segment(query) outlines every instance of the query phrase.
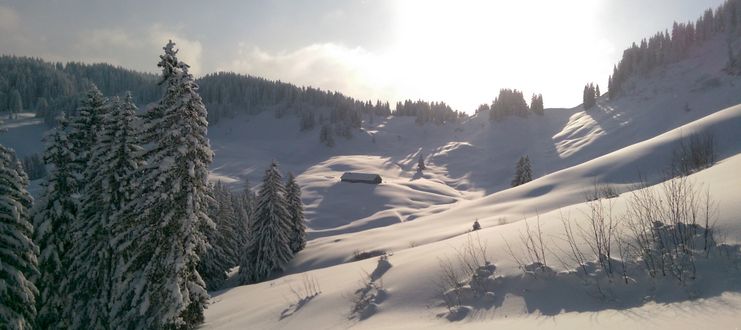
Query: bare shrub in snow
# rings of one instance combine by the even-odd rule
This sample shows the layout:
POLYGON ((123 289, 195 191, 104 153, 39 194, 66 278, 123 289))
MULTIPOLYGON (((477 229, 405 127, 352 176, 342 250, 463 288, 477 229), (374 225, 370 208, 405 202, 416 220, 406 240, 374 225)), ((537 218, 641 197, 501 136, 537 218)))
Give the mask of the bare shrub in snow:
POLYGON ((290 292, 294 296, 295 300, 289 307, 282 311, 280 318, 281 320, 292 315, 297 312, 317 296, 321 294, 321 288, 318 280, 314 277, 305 273, 302 277, 300 286, 296 287, 293 284, 289 285, 290 292))
POLYGON ((569 268, 575 263, 584 275, 588 277, 592 271, 588 265, 596 264, 611 282, 614 273, 617 272, 616 266, 618 262, 622 267, 621 274, 626 274, 625 261, 626 246, 619 236, 617 230, 619 219, 613 215, 613 202, 597 199, 586 203, 588 209, 584 214, 586 219, 585 224, 573 223, 569 216, 561 214, 561 221, 564 232, 563 240, 568 244, 569 249, 562 254, 567 255, 569 260, 559 259, 565 268, 569 268), (612 257, 612 253, 616 244, 621 257, 620 261, 612 257))
POLYGON ((442 298, 447 308, 450 310, 462 304, 460 294, 460 288, 463 286, 461 282, 464 277, 461 271, 450 258, 441 258, 439 261, 439 270, 440 272, 438 278, 435 283, 438 292, 442 298), (447 293, 451 291, 451 295, 447 293))
POLYGON ((580 246, 577 240, 577 235, 572 224, 570 217, 561 213, 560 219, 564 229, 564 240, 569 244, 569 251, 562 254, 569 256, 571 259, 571 263, 569 263, 563 260, 559 259, 565 268, 570 268, 570 264, 575 264, 583 271, 584 275, 588 275, 588 269, 586 268, 587 258, 580 246))
POLYGON ((616 229, 617 223, 612 214, 612 201, 597 200, 587 203, 590 212, 587 214, 588 224, 587 228, 580 228, 582 236, 605 273, 610 277, 613 275, 613 260, 611 254, 612 248, 612 244, 616 238, 616 229))
POLYGON ((609 199, 614 198, 619 196, 619 194, 616 190, 612 185, 603 183, 599 183, 595 181, 593 186, 593 190, 587 194, 585 198, 587 202, 595 201, 601 199, 609 199))
POLYGON ((462 247, 455 249, 455 253, 451 256, 439 259, 439 267, 440 272, 435 283, 437 289, 450 313, 458 310, 465 303, 473 298, 486 294, 483 290, 484 282, 489 276, 493 274, 495 267, 490 263, 485 243, 481 241, 480 236, 476 233, 469 233, 466 237, 466 241, 462 247))
POLYGON ((711 248, 717 245, 715 239, 714 220, 716 212, 716 207, 707 190, 700 190, 688 177, 679 177, 664 182, 656 189, 640 189, 633 192, 628 208, 628 225, 631 235, 631 245, 636 257, 641 260, 652 277, 663 276, 670 276, 682 282, 695 278, 697 270, 696 263, 698 251, 707 256, 711 248))
POLYGON ((353 252, 353 256, 352 261, 357 261, 372 258, 377 256, 381 256, 386 255, 387 252, 384 250, 378 250, 364 251, 356 250, 354 251, 353 252))
POLYGON ((508 241, 503 238, 507 247, 508 253, 513 260, 524 273, 536 276, 535 271, 538 270, 545 271, 548 267, 546 257, 546 246, 544 242, 542 230, 539 215, 536 219, 536 227, 532 230, 526 218, 524 221, 525 227, 525 232, 520 232, 520 237, 522 256, 518 256, 512 248, 508 241))
POLYGON ((290 285, 290 291, 299 302, 305 300, 313 298, 321 293, 321 288, 319 283, 316 278, 305 273, 302 277, 302 282, 300 287, 295 287, 292 285, 290 285))
MULTIPOLYGON (((566 269, 576 266, 586 276, 591 276, 593 271, 588 265, 598 265, 610 282, 616 273, 627 285, 630 281, 629 268, 636 268, 634 264, 641 264, 651 278, 662 277, 672 277, 682 283, 695 278, 697 270, 696 259, 703 255, 707 257, 717 241, 714 223, 716 208, 707 190, 700 190, 688 177, 682 176, 667 181, 655 187, 648 187, 644 181, 634 189, 628 201, 626 214, 613 215, 613 204, 610 200, 598 199, 587 202, 586 221, 582 223, 574 223, 569 216, 560 215, 564 234, 563 239, 568 245, 568 250, 561 254, 569 256, 565 260, 559 259, 566 269), (625 228, 623 236, 619 234, 618 226, 622 223, 625 228), (619 259, 613 257, 612 252, 619 253, 619 259)), ((526 236, 526 250, 531 252, 533 239, 526 236)))
POLYGON ((716 143, 714 135, 710 133, 696 133, 682 138, 673 153, 670 168, 670 173, 671 177, 681 176, 685 176, 695 172, 712 166, 716 160, 716 143))
POLYGON ((352 307, 350 314, 350 318, 356 318, 362 320, 369 318, 377 312, 380 304, 385 300, 388 295, 387 291, 384 289, 382 277, 392 266, 388 259, 388 255, 385 254, 379 257, 377 265, 373 272, 369 273, 365 272, 361 280, 363 286, 354 292, 350 299, 352 307))
POLYGON ((459 264, 463 267, 466 275, 470 276, 474 275, 478 267, 488 262, 488 260, 486 244, 482 242, 478 233, 467 234, 465 244, 461 249, 456 249, 456 253, 459 264))

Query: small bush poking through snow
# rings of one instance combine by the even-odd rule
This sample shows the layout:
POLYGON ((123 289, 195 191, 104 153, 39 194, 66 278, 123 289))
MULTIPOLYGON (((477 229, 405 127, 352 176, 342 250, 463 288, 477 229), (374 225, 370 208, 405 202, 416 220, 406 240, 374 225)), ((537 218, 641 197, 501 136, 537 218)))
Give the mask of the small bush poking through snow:
POLYGON ((679 144, 673 153, 670 168, 670 177, 685 176, 709 167, 715 164, 716 158, 715 136, 709 132, 704 134, 693 134, 680 140, 679 144))
POLYGON ((280 318, 281 320, 292 315, 297 312, 321 293, 321 288, 316 278, 305 273, 302 277, 302 282, 301 286, 297 288, 292 285, 289 286, 292 295, 296 298, 296 302, 292 304, 282 312, 280 318))
POLYGON ((389 294, 383 287, 382 277, 392 266, 388 259, 388 255, 383 254, 379 259, 376 268, 371 274, 366 273, 362 280, 363 287, 355 291, 351 299, 352 305, 350 316, 351 319, 355 318, 362 321, 374 315, 378 310, 379 304, 383 302, 389 294))
POLYGON ((663 182, 658 189, 644 189, 636 190, 629 205, 628 222, 631 235, 630 240, 634 257, 642 261, 651 276, 673 276, 682 283, 695 279, 697 270, 696 261, 698 256, 707 256, 712 248, 716 246, 714 225, 716 212, 716 207, 707 190, 703 191, 696 187, 688 177, 680 177, 663 182))
POLYGON ((613 215, 612 202, 602 200, 588 201, 587 225, 573 224, 569 217, 561 217, 566 241, 570 249, 567 254, 570 260, 561 260, 565 267, 576 265, 584 275, 589 275, 587 263, 595 260, 602 272, 610 279, 618 272, 626 284, 630 282, 628 272, 631 267, 636 268, 635 264, 643 265, 643 269, 651 278, 664 277, 672 277, 681 283, 695 279, 698 271, 697 262, 700 257, 709 255, 711 249, 717 245, 715 237, 714 218, 716 212, 715 205, 707 192, 699 189, 685 176, 668 180, 656 187, 647 187, 644 183, 632 192, 628 202, 626 214, 613 215), (617 247, 620 259, 613 258, 611 254, 617 247))
POLYGON ((292 284, 289 289, 299 302, 305 300, 310 299, 317 296, 321 293, 321 288, 319 283, 316 278, 305 273, 302 277, 302 286, 299 288, 294 288, 292 284))
POLYGON ((536 219, 536 227, 532 231, 526 218, 523 220, 525 227, 525 232, 520 232, 520 237, 522 253, 523 256, 519 256, 512 248, 508 241, 502 237, 507 247, 507 251, 510 256, 522 271, 533 276, 537 276, 535 272, 538 267, 533 268, 525 266, 532 265, 540 265, 540 269, 547 269, 546 248, 539 216, 536 219))
POLYGON ((595 181, 592 192, 587 193, 586 200, 588 202, 595 201, 601 199, 609 199, 614 198, 619 196, 619 194, 613 186, 609 184, 600 184, 595 181))
POLYGON ((478 232, 467 234, 466 244, 461 248, 456 249, 453 257, 447 257, 439 260, 440 270, 439 276, 435 284, 448 310, 446 317, 452 320, 458 319, 462 311, 461 307, 474 301, 486 294, 486 283, 492 275, 495 269, 494 265, 489 262, 486 249, 486 244, 481 241, 478 232), (466 279, 471 279, 467 284, 466 279))
POLYGON ((352 261, 357 261, 372 258, 374 257, 386 255, 386 251, 384 250, 380 250, 362 251, 356 250, 353 252, 353 256, 352 261))

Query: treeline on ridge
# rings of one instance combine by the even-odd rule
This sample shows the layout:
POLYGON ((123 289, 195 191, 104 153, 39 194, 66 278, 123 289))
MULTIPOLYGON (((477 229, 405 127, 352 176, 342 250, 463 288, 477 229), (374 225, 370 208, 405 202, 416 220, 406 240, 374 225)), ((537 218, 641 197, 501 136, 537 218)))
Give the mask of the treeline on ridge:
POLYGON ((608 80, 608 98, 613 99, 624 94, 630 87, 628 81, 630 77, 647 75, 655 68, 685 59, 689 56, 689 51, 693 48, 718 35, 725 33, 729 34, 726 40, 728 51, 728 62, 726 66, 726 71, 732 74, 741 74, 741 58, 733 52, 733 34, 739 32, 741 16, 741 0, 727 0, 715 9, 708 9, 694 22, 690 21, 685 23, 674 22, 671 32, 667 30, 658 32, 653 36, 647 39, 642 39, 639 44, 634 43, 623 52, 622 58, 613 69, 613 73, 608 80))

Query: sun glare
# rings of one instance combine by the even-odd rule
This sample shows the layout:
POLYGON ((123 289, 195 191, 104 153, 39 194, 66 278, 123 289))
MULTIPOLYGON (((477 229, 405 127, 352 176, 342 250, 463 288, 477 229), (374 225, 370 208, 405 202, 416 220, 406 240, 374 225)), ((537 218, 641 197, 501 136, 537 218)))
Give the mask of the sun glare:
POLYGON ((517 88, 527 93, 544 93, 547 106, 565 106, 564 102, 574 98, 560 93, 571 93, 587 82, 605 78, 612 64, 604 62, 604 53, 613 49, 606 41, 599 39, 594 20, 594 13, 599 7, 600 1, 430 1, 415 0, 398 2, 397 40, 388 57, 395 85, 400 95, 435 100, 445 100, 469 113, 479 103, 491 101, 500 88, 517 88))

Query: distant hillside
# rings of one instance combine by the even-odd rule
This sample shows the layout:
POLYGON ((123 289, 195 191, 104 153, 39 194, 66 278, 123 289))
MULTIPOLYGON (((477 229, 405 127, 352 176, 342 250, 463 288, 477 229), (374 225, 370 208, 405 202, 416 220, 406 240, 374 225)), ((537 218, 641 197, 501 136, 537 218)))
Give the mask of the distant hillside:
POLYGON ((145 104, 154 100, 161 94, 159 88, 156 83, 158 79, 156 75, 137 72, 106 64, 87 64, 71 62, 65 64, 58 62, 54 63, 35 58, 10 56, 0 56, 0 112, 34 111, 47 118, 47 122, 53 122, 54 114, 60 111, 70 112, 77 108, 78 95, 92 83, 96 84, 102 92, 108 95, 119 95, 126 91, 132 91, 136 103, 145 104))
POLYGON ((726 0, 723 4, 714 9, 708 9, 694 22, 674 22, 671 30, 659 31, 648 39, 644 38, 638 43, 634 43, 628 48, 624 50, 621 60, 613 67, 613 73, 608 80, 608 98, 614 99, 635 91, 635 79, 630 78, 643 77, 651 74, 658 68, 687 59, 692 55, 692 50, 700 48, 705 43, 713 39, 718 39, 722 36, 725 41, 726 52, 724 69, 727 73, 736 75, 741 74, 741 57, 738 44, 741 34, 741 0, 726 0))
MULTIPOLYGON (((343 94, 240 74, 221 72, 207 75, 197 80, 200 87, 200 93, 209 111, 209 121, 214 124, 224 118, 230 118, 240 113, 255 114, 265 111, 274 111, 277 118, 291 113, 301 118, 300 130, 308 130, 325 125, 325 130, 338 136, 351 137, 351 129, 360 127, 362 116, 387 116, 392 114, 388 102, 358 100, 343 94)), ((92 82, 107 96, 121 95, 130 90, 137 104, 142 108, 158 99, 162 91, 158 84, 158 75, 139 72, 106 64, 85 64, 76 62, 54 63, 35 58, 11 56, 0 56, 0 112, 18 113, 22 111, 31 111, 44 118, 49 126, 59 112, 75 113, 79 96, 92 82)), ((464 118, 465 114, 453 110, 443 102, 408 101, 397 106, 397 115, 416 116, 418 125, 430 122, 441 124, 464 118)))

